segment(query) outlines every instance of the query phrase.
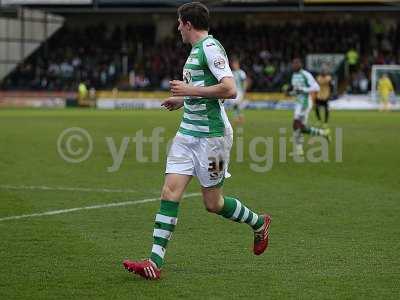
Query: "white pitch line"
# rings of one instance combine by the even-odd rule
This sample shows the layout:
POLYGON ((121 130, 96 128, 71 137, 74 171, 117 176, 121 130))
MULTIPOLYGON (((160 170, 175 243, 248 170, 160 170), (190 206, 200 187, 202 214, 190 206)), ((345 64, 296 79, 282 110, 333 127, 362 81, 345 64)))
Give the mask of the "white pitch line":
POLYGON ((136 190, 128 189, 119 189, 97 188, 91 188, 69 187, 60 187, 38 186, 26 186, 22 185, 18 186, 10 185, 0 185, 0 189, 21 190, 35 190, 56 191, 68 191, 89 192, 94 192, 115 193, 132 193, 137 192, 136 190))
MULTIPOLYGON (((118 207, 123 206, 134 205, 151 202, 159 201, 161 199, 158 197, 156 198, 150 198, 141 200, 131 201, 119 202, 104 204, 95 205, 91 206, 81 207, 67 209, 50 211, 40 213, 28 214, 16 216, 12 216, 0 218, 0 222, 10 220, 14 220, 28 218, 56 215, 60 214, 64 214, 77 211, 86 210, 99 209, 103 208, 118 207)), ((191 193, 184 195, 184 198, 199 196, 202 194, 198 193, 191 193)))

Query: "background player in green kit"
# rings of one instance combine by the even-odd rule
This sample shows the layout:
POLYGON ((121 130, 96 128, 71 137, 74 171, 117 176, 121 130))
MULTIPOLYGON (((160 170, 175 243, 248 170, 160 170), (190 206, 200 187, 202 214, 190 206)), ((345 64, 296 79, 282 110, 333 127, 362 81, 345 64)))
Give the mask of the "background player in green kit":
POLYGON ((294 133, 295 151, 296 155, 304 155, 303 144, 304 141, 303 134, 306 134, 323 136, 330 140, 330 129, 323 129, 307 126, 309 114, 312 108, 313 102, 311 98, 311 93, 320 91, 320 88, 311 73, 303 69, 301 60, 298 58, 294 58, 292 62, 291 90, 291 94, 296 97, 295 104, 293 126, 294 133))
POLYGON ((247 88, 247 76, 245 72, 240 68, 240 62, 237 57, 233 57, 231 63, 232 67, 232 71, 235 81, 237 93, 237 97, 233 100, 234 118, 234 123, 239 125, 243 124, 245 119, 243 114, 242 109, 244 98, 247 88))
POLYGON ((232 197, 223 196, 222 187, 229 159, 229 155, 232 144, 232 128, 226 115, 221 99, 231 99, 236 97, 235 83, 224 48, 218 41, 208 34, 209 26, 209 13, 207 7, 198 2, 183 4, 178 10, 179 31, 184 43, 190 43, 192 48, 183 70, 183 81, 171 80, 171 91, 173 96, 165 100, 162 105, 169 110, 175 110, 183 107, 183 117, 177 134, 174 139, 167 159, 166 174, 161 194, 160 210, 156 215, 153 234, 154 240, 149 259, 140 261, 133 261, 127 260, 122 263, 128 271, 133 272, 147 279, 159 279, 167 245, 177 224, 179 203, 189 182, 194 175, 200 182, 204 205, 209 212, 218 214, 232 221, 246 223, 250 226, 254 233, 254 243, 253 250, 254 254, 259 255, 265 251, 268 245, 270 219, 269 215, 259 215, 249 209, 238 200, 232 197))

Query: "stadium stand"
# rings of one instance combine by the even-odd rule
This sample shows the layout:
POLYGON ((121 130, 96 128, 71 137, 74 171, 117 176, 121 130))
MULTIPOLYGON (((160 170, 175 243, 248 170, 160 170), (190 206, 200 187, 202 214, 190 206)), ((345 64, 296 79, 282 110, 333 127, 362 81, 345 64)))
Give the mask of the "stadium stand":
MULTIPOLYGON (((169 80, 181 78, 181 71, 188 48, 182 44, 176 32, 172 32, 171 36, 156 43, 156 27, 151 25, 139 25, 113 26, 109 24, 90 25, 83 28, 70 26, 66 24, 36 52, 23 62, 2 82, 3 90, 60 90, 67 91, 76 90, 81 81, 97 89, 111 89, 115 87, 126 90, 167 89, 169 80), (123 57, 128 57, 126 66, 123 65, 123 57)), ((290 60, 295 54, 303 58, 310 53, 348 53, 352 48, 357 52, 356 63, 347 81, 348 92, 365 93, 370 89, 370 69, 373 64, 400 64, 400 53, 395 45, 400 45, 400 22, 383 32, 376 22, 365 20, 352 21, 306 22, 299 23, 267 24, 259 26, 247 26, 243 23, 234 22, 217 24, 210 30, 225 46, 229 53, 239 56, 242 61, 242 66, 252 80, 251 90, 272 92, 280 91, 290 69, 290 60)))

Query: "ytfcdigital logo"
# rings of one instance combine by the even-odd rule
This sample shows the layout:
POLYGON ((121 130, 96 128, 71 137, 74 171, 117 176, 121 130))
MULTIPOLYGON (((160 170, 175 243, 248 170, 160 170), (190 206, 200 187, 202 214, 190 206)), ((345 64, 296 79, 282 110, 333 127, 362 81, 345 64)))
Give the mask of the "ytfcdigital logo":
MULTIPOLYGON (((261 173, 271 171, 275 162, 282 163, 286 163, 290 160, 296 163, 325 163, 330 162, 341 163, 343 160, 343 130, 336 127, 333 141, 330 145, 325 137, 317 136, 310 137, 305 144, 305 148, 304 155, 300 155, 295 151, 290 151, 296 147, 292 133, 285 128, 279 128, 279 137, 269 137, 257 136, 246 140, 243 128, 235 129, 235 135, 234 139, 235 143, 231 152, 236 156, 230 157, 230 161, 241 163, 247 162, 252 171, 261 173)), ((108 150, 112 163, 107 169, 108 172, 115 172, 119 170, 125 158, 130 157, 129 153, 134 153, 135 161, 141 163, 153 163, 160 162, 160 158, 166 156, 174 139, 167 140, 162 136, 165 132, 165 128, 159 127, 153 128, 150 136, 145 136, 143 129, 139 130, 132 136, 126 136, 117 141, 112 137, 104 137, 104 143, 108 150), (134 150, 128 148, 133 143, 134 150), (151 153, 148 148, 150 145, 151 153)), ((77 127, 71 127, 62 131, 58 137, 57 142, 57 150, 61 158, 66 162, 76 164, 81 163, 89 159, 93 151, 94 146, 92 137, 89 132, 85 129, 77 127)))
POLYGON ((58 138, 57 143, 57 151, 61 158, 67 162, 72 163, 80 163, 88 159, 92 153, 93 149, 93 142, 91 137, 87 130, 77 127, 72 127, 66 129, 62 131, 58 138))

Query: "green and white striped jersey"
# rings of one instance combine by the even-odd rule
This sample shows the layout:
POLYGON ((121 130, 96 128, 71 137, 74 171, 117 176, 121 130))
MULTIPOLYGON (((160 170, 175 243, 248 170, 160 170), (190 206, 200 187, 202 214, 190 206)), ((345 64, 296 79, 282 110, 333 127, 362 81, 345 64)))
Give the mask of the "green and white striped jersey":
MULTIPOLYGON (((195 86, 209 86, 216 85, 223 77, 233 77, 225 50, 219 42, 210 35, 194 44, 192 48, 183 70, 183 79, 187 84, 195 86)), ((223 136, 227 133, 232 132, 232 128, 227 117, 222 101, 216 98, 184 97, 184 114, 180 125, 179 132, 183 134, 198 137, 218 137, 223 136)))
POLYGON ((232 70, 235 81, 237 90, 238 93, 243 94, 245 93, 245 83, 247 78, 246 74, 242 69, 238 69, 233 71, 232 70))
POLYGON ((309 97, 309 93, 313 92, 317 92, 321 89, 320 88, 318 84, 314 78, 311 73, 303 69, 293 73, 291 79, 291 84, 293 88, 296 92, 296 102, 297 102, 305 106, 308 106, 309 97))

